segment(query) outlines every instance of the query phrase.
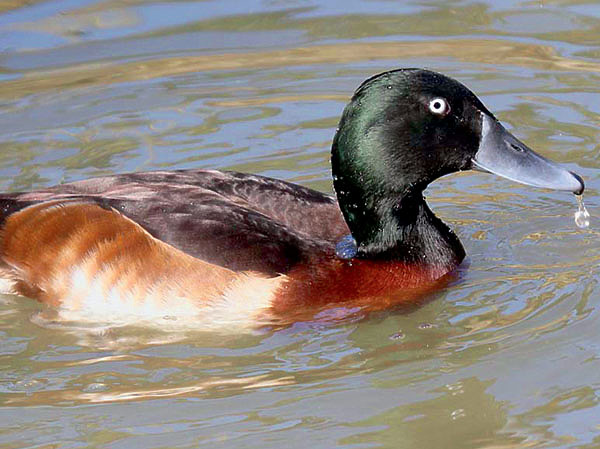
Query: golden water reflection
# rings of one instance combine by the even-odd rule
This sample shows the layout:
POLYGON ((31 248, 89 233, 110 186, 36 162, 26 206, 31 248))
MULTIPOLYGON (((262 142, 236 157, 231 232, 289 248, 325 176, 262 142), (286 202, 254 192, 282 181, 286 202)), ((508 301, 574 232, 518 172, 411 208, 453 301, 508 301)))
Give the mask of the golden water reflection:
POLYGON ((500 60, 505 64, 545 70, 580 71, 595 73, 600 72, 600 63, 564 57, 558 54, 551 46, 527 44, 508 41, 484 39, 460 39, 425 42, 401 42, 361 43, 315 46, 263 52, 234 53, 217 55, 156 59, 140 62, 111 64, 95 63, 29 73, 18 79, 0 84, 0 98, 12 99, 49 90, 87 87, 96 84, 102 85, 140 81, 156 78, 177 76, 196 72, 251 69, 318 64, 345 64, 375 59, 384 60, 399 60, 418 57, 453 57, 460 61, 492 64, 500 60))

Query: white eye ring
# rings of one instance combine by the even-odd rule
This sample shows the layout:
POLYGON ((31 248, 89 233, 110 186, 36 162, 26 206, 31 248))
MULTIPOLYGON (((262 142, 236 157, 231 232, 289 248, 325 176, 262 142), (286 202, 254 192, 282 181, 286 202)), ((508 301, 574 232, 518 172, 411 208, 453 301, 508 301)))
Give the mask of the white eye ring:
POLYGON ((447 102, 444 98, 437 97, 432 99, 428 104, 429 110, 433 113, 437 115, 445 115, 449 113, 450 107, 447 102))

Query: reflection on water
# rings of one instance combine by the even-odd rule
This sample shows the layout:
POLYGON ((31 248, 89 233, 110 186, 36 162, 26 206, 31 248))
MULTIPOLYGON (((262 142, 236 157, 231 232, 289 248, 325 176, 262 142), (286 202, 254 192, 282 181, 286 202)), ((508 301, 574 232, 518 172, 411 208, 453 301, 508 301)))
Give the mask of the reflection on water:
POLYGON ((108 84, 141 81, 151 79, 188 74, 201 71, 272 68, 286 65, 300 66, 316 64, 347 64, 361 62, 369 59, 396 60, 425 57, 436 58, 452 57, 460 61, 472 63, 494 63, 500 59, 505 63, 546 70, 559 70, 599 72, 600 63, 561 57, 548 45, 534 45, 500 40, 480 39, 457 39, 453 40, 434 40, 427 42, 409 42, 348 43, 333 45, 312 45, 307 47, 257 52, 231 53, 216 55, 183 56, 136 62, 93 64, 82 64, 77 66, 47 70, 42 73, 26 73, 18 79, 5 82, 0 91, 0 98, 11 99, 46 90, 76 88, 97 84, 108 84))
POLYGON ((598 274, 600 236, 595 228, 600 110, 600 12, 595 2, 570 0, 389 2, 382 0, 316 1, 143 1, 137 0, 35 1, 13 0, 0 3, 0 189, 21 190, 104 174, 163 168, 205 167, 256 172, 330 192, 329 145, 342 108, 356 86, 368 75, 399 66, 422 66, 448 73, 469 85, 511 130, 539 152, 563 162, 586 178, 586 203, 592 215, 591 227, 579 231, 572 223, 572 195, 532 189, 479 173, 463 173, 442 179, 428 189, 428 199, 437 213, 455 228, 470 255, 456 280, 416 310, 391 310, 329 326, 312 322, 242 334, 136 326, 112 327, 52 322, 50 310, 23 298, 5 297, 0 304, 0 445, 11 447, 75 447, 84 443, 104 447, 357 447, 446 448, 599 447, 600 441, 598 274))

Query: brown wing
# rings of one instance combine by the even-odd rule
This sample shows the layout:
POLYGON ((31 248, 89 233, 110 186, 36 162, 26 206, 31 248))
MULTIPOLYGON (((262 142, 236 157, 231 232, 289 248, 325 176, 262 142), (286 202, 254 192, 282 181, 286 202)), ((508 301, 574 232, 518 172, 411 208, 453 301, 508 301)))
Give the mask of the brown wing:
POLYGON ((77 198, 117 210, 150 233, 154 237, 196 258, 237 271, 254 271, 272 276, 287 271, 299 262, 308 260, 313 254, 332 253, 337 240, 349 232, 334 199, 322 193, 280 180, 245 174, 198 170, 140 173, 93 179, 59 186, 36 192, 0 196, 0 205, 6 217, 25 206, 45 201, 77 198))

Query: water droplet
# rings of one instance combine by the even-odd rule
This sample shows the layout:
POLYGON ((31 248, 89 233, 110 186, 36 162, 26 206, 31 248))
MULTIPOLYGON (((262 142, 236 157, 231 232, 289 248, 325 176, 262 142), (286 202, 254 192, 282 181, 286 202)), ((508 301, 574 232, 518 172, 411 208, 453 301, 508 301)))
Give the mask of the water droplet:
POLYGON ((578 206, 578 210, 575 212, 574 217, 575 223, 579 228, 583 229, 589 227, 590 223, 590 215, 584 205, 583 200, 583 195, 576 195, 578 206))
POLYGON ((34 379, 28 380, 22 380, 18 381, 14 384, 12 389, 16 391, 24 392, 29 393, 40 390, 44 387, 44 383, 34 379))
POLYGON ((400 340, 405 338, 405 334, 401 331, 399 331, 393 334, 389 337, 392 340, 400 340))
POLYGON ((465 410, 460 408, 455 410, 451 413, 451 418, 452 420, 456 420, 462 418, 464 418, 466 415, 465 410))
POLYGON ((460 394, 464 394, 463 384, 460 381, 454 384, 447 384, 446 387, 450 392, 451 396, 456 396, 460 394))
POLYGON ((86 385, 83 389, 84 392, 92 393, 93 392, 99 392, 108 390, 108 386, 105 384, 100 382, 97 382, 86 385))

